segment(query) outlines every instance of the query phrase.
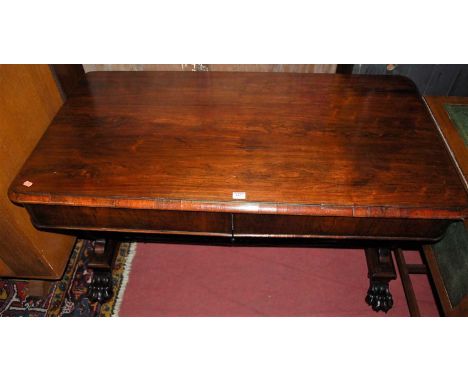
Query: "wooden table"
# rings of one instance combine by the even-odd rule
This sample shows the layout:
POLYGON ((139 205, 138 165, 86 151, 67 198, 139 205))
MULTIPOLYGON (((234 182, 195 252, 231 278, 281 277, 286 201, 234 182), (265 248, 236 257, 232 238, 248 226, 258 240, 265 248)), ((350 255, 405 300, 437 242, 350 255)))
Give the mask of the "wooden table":
POLYGON ((374 309, 387 311, 393 305, 387 282, 396 276, 390 250, 395 247, 436 241, 442 237, 449 224, 467 216, 468 200, 464 188, 430 116, 413 83, 402 77, 281 73, 151 72, 96 72, 87 74, 59 112, 9 189, 10 200, 26 207, 37 229, 67 232, 95 239, 94 277, 89 296, 102 302, 111 294, 110 265, 116 241, 133 237, 158 240, 190 239, 221 244, 262 242, 299 245, 332 242, 341 245, 365 244, 371 283, 366 300, 374 309))

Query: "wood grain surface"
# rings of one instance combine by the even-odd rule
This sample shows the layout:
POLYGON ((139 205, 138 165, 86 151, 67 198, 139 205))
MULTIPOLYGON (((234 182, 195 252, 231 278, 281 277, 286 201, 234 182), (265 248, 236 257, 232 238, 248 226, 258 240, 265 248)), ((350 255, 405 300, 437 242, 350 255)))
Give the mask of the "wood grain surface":
POLYGON ((44 204, 99 207, 301 215, 444 219, 457 219, 467 216, 468 199, 462 184, 430 116, 411 81, 398 76, 355 76, 320 74, 275 73, 183 72, 93 72, 87 74, 60 111, 10 188, 10 199, 21 204, 44 204), (246 200, 233 200, 233 192, 246 192, 246 200), (25 180, 33 183, 29 188, 23 185, 25 180))

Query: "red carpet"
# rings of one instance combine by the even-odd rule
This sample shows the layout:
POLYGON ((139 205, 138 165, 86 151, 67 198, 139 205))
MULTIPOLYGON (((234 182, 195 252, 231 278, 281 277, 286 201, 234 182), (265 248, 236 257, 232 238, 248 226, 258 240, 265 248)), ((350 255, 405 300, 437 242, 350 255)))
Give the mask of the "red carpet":
MULTIPOLYGON (((391 282, 390 287, 394 300, 394 306, 387 314, 374 312, 364 301, 368 286, 366 261, 363 250, 284 248, 232 247, 155 244, 139 243, 118 316, 409 316, 408 310, 400 279, 391 282)), ((412 279, 422 316, 438 316, 437 310, 427 277, 423 275, 413 275, 412 279)), ((420 262, 418 253, 406 252, 407 262, 420 262)))

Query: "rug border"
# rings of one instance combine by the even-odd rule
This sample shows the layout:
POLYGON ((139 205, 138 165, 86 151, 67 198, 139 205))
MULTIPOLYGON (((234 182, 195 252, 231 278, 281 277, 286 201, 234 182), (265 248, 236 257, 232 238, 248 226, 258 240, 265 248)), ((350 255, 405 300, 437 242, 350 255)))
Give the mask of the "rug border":
POLYGON ((137 246, 137 242, 133 242, 129 245, 127 257, 125 263, 121 281, 120 285, 114 305, 112 312, 111 317, 119 317, 120 310, 123 300, 124 295, 129 279, 129 277, 132 267, 133 260, 136 254, 137 246))

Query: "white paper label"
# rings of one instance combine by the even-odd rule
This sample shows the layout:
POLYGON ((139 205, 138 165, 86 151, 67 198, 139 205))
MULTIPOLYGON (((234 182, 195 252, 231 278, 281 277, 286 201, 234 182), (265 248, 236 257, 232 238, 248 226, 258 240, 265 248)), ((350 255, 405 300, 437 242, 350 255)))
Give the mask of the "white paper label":
POLYGON ((246 193, 244 192, 233 192, 232 194, 232 198, 235 199, 246 199, 246 193))

